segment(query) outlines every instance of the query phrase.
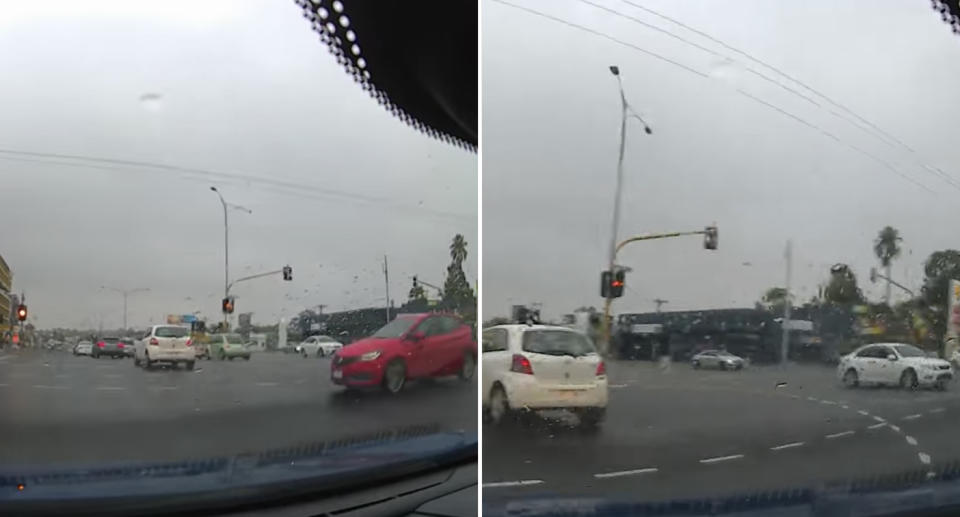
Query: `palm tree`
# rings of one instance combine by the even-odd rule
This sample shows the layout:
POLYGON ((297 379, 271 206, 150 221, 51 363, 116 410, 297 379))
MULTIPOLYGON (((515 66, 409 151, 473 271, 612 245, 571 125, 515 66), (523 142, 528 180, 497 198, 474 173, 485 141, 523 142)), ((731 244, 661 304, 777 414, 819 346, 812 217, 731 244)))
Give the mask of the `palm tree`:
POLYGON ((898 243, 903 240, 899 235, 899 231, 890 226, 886 226, 879 232, 877 237, 874 242, 874 251, 886 271, 887 283, 885 294, 885 301, 889 306, 891 294, 891 284, 890 282, 892 261, 899 256, 901 249, 898 243))
POLYGON ((467 256, 467 243, 465 239, 461 234, 456 234, 450 246, 450 254, 452 259, 455 264, 459 265, 463 263, 467 256))

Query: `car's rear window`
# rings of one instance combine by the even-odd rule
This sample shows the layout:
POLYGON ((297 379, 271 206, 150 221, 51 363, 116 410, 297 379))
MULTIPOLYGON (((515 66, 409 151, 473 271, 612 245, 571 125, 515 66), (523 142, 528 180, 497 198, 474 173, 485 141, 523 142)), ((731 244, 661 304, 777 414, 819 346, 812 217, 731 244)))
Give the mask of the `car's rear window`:
POLYGON ((523 333, 522 348, 526 352, 558 356, 567 355, 578 357, 596 352, 594 345, 585 335, 576 332, 560 330, 528 330, 523 333))
POLYGON ((189 329, 185 327, 157 327, 155 331, 155 337, 172 338, 177 338, 186 337, 189 333, 189 329))
POLYGON ((118 339, 120 338, 112 337, 104 337, 100 340, 106 343, 115 343, 121 340, 118 339))

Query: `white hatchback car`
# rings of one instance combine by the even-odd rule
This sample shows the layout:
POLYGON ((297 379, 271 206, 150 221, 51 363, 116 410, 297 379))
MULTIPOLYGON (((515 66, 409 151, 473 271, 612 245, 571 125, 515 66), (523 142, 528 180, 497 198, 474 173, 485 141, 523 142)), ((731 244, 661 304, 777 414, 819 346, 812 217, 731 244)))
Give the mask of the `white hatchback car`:
POLYGON ((196 359, 196 351, 192 345, 190 327, 170 325, 153 325, 135 345, 134 366, 142 366, 146 369, 150 369, 155 363, 183 364, 187 369, 193 370, 196 359))
POLYGON ((848 387, 854 387, 863 384, 898 385, 905 389, 912 389, 922 386, 931 386, 939 390, 946 390, 954 375, 952 365, 946 360, 928 357, 924 351, 912 345, 897 343, 878 343, 863 346, 841 358, 837 371, 838 378, 848 387))
POLYGON ((522 410, 535 411, 553 409, 564 409, 573 411, 584 425, 595 426, 604 419, 608 400, 608 384, 605 366, 592 341, 583 333, 569 328, 556 326, 515 324, 484 328, 482 340, 482 404, 485 412, 494 423, 502 422, 515 411, 522 410))
POLYGON ((331 355, 343 348, 343 344, 328 336, 317 335, 309 337, 298 345, 298 351, 304 358, 311 357, 322 357, 331 355))

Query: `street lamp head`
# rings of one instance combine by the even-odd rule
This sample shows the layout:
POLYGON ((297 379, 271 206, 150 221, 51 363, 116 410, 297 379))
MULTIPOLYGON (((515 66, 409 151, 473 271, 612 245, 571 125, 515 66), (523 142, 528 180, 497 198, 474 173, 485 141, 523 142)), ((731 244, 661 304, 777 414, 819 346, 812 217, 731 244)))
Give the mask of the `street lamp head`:
POLYGON ((211 186, 210 189, 211 191, 218 192, 217 188, 215 186, 211 186))
POLYGON ((610 65, 609 68, 609 69, 613 75, 618 76, 619 76, 619 70, 618 66, 614 65, 610 65))
POLYGON ((653 133, 651 128, 649 126, 645 125, 644 126, 644 130, 646 133, 646 134, 650 135, 653 133))

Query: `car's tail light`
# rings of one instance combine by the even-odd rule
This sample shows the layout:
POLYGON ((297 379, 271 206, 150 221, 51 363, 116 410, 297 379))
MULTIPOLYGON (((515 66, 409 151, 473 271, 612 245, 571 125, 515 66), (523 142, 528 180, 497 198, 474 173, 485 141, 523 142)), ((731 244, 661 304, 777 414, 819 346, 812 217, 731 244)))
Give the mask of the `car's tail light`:
POLYGON ((99 348, 103 348, 105 345, 105 343, 101 341, 102 342, 98 342, 97 345, 99 348))
POLYGON ((532 367, 529 359, 524 356, 520 354, 514 354, 512 357, 511 371, 513 372, 532 375, 533 373, 532 367))
POLYGON ((596 376, 606 376, 606 372, 605 363, 606 362, 600 361, 597 367, 596 374, 596 376))
POLYGON ((192 341, 191 339, 187 339, 186 344, 187 347, 192 346, 192 341))
POLYGON ((155 338, 151 338, 149 342, 150 345, 158 345, 159 343, 159 341, 155 338))
POLYGON ((124 348, 124 344, 122 343, 118 343, 117 345, 119 349, 123 349, 124 348))

